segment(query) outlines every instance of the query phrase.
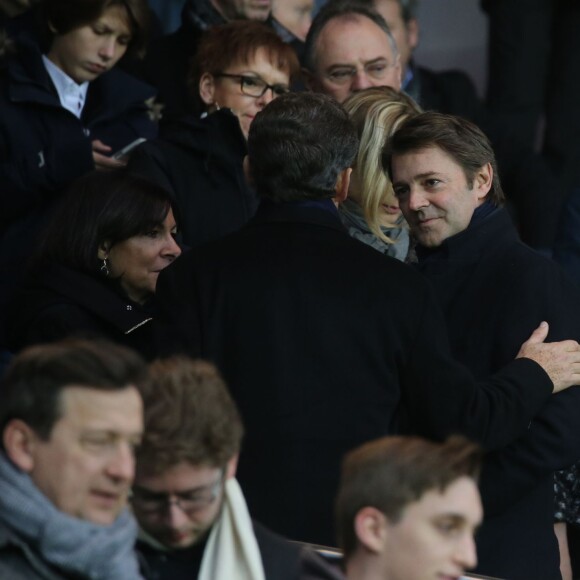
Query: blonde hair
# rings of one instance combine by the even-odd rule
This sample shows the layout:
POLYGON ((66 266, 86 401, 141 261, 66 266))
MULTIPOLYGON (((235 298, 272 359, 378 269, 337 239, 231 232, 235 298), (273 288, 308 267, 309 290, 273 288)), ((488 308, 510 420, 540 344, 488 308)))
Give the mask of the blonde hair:
POLYGON ((356 93, 349 97, 343 104, 356 128, 360 142, 358 153, 353 168, 349 196, 361 206, 366 221, 372 233, 384 242, 389 244, 394 242, 381 231, 379 207, 386 201, 394 200, 394 194, 390 178, 382 168, 381 157, 384 145, 405 120, 423 111, 415 101, 405 94, 390 87, 373 87, 356 93))

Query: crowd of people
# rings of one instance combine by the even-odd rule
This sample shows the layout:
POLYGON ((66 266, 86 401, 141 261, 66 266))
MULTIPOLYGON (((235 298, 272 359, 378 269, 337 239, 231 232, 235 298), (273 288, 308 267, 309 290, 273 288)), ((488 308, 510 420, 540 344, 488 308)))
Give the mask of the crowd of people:
MULTIPOLYGON (((505 62, 490 43, 490 92, 483 102, 464 73, 425 69, 412 58, 420 37, 416 0, 327 0, 313 17, 313 1, 185 0, 178 30, 163 37, 148 0, 34 0, 2 3, 0 46, 0 577, 13 579, 388 580, 458 579, 469 571, 506 580, 572 580, 576 571, 569 536, 580 524, 580 388, 580 294, 575 227, 578 185, 571 125, 563 128, 552 101, 567 102, 552 82, 544 149, 534 147, 540 105, 520 110, 511 126, 510 77, 498 65, 520 72, 517 57, 505 62)), ((483 2, 496 43, 518 2, 483 2)), ((580 9, 562 0, 552 9, 554 22, 577 17, 580 9)))

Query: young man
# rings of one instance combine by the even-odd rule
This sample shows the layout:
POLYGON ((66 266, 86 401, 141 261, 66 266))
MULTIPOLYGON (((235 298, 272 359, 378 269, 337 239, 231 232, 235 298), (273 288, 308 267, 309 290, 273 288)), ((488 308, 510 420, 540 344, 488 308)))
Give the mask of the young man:
POLYGON ((141 398, 137 387, 143 379, 146 369, 144 362, 133 352, 113 344, 69 341, 27 349, 14 360, 2 383, 0 474, 0 577, 14 579, 60 578, 137 580, 141 578, 133 548, 137 527, 125 506, 134 475, 134 450, 141 438, 143 423, 141 398))
POLYGON ((0 203, 0 268, 6 274, 0 283, 0 310, 7 303, 19 280, 24 263, 36 245, 36 237, 58 196, 73 180, 95 168, 114 168, 123 165, 109 156, 139 137, 154 138, 157 129, 149 118, 145 101, 154 95, 153 89, 114 67, 126 52, 139 52, 145 44, 148 8, 145 0, 47 0, 39 7, 40 31, 22 27, 12 40, 14 49, 9 53, 0 75, 0 203))
POLYGON ((159 360, 151 366, 151 381, 144 393, 145 415, 145 436, 138 452, 138 465, 132 500, 134 512, 142 529, 137 548, 147 565, 146 573, 150 572, 159 580, 238 578, 289 580, 298 578, 299 550, 251 520, 240 488, 235 479, 243 429, 239 413, 216 369, 208 363, 181 358, 159 360))
POLYGON ((474 534, 482 520, 482 507, 477 485, 482 453, 477 446, 462 438, 454 437, 442 444, 434 443, 418 438, 388 437, 368 443, 348 454, 344 460, 336 507, 340 544, 344 552, 346 576, 350 580, 417 580, 458 579, 468 569, 474 567, 477 561, 474 534))
MULTIPOLYGON (((402 211, 417 242, 418 269, 432 284, 444 312, 454 355, 481 379, 513 358, 521 341, 540 319, 550 323, 550 339, 580 339, 580 292, 555 263, 532 251, 521 242, 503 205, 504 196, 492 147, 482 131, 465 119, 428 111, 407 121, 392 138, 385 153, 385 167, 389 167, 402 211)), ((574 388, 553 398, 536 417, 520 441, 487 460, 482 480, 482 494, 486 510, 486 521, 478 536, 481 573, 518 580, 545 580, 559 578, 557 546, 552 524, 554 510, 553 471, 567 467, 578 460, 580 445, 580 426, 577 419, 580 389, 574 388)), ((557 509, 559 520, 578 518, 575 486, 580 475, 577 468, 557 479, 556 494, 564 509, 557 509)))

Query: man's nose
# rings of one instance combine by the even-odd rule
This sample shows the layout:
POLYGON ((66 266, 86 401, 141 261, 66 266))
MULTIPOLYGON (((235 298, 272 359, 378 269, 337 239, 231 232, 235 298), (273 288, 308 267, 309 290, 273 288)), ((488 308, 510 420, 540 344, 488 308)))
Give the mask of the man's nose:
POLYGON ((132 482, 134 477, 135 465, 134 455, 132 446, 128 443, 122 442, 118 446, 114 453, 109 460, 107 467, 107 474, 116 480, 128 482, 132 482))
POLYGON ((115 56, 116 40, 113 38, 104 38, 99 50, 99 56, 105 60, 110 60, 115 56))
POLYGON ((353 91, 359 91, 373 86, 373 84, 369 78, 369 77, 364 69, 360 69, 362 70, 357 70, 352 79, 351 87, 353 91))
POLYGON ((427 198, 421 190, 413 188, 408 194, 406 206, 413 211, 417 211, 429 205, 429 202, 427 198))
POLYGON ((465 534, 465 536, 461 539, 457 545, 456 558, 457 563, 465 569, 473 569, 477 564, 477 554, 475 541, 473 535, 469 534, 465 534))
POLYGON ((166 519, 168 524, 171 528, 179 529, 183 524, 187 522, 188 518, 184 512, 176 502, 172 501, 167 507, 166 515, 166 519))

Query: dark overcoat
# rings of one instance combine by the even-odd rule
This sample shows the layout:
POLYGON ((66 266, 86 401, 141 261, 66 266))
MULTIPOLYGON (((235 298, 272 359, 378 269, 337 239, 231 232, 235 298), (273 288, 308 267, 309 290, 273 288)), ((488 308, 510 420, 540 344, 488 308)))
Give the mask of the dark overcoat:
MULTIPOLYGON (((446 318, 453 355, 473 372, 476 378, 486 377, 513 359, 523 342, 543 319, 550 324, 549 341, 569 339, 580 340, 580 292, 557 265, 521 243, 506 211, 500 208, 483 220, 447 240, 437 250, 420 254, 419 270, 432 283, 446 318)), ((546 407, 537 415, 524 436, 515 444, 488 458, 481 482, 486 519, 477 537, 479 565, 477 570, 484 574, 517 580, 547 580, 560 578, 558 549, 553 530, 554 497, 553 471, 569 466, 580 458, 580 388, 574 387, 552 397, 546 407)))
POLYGON ((293 539, 333 544, 332 508, 343 453, 367 440, 402 431, 437 437, 460 431, 492 448, 504 445, 526 429, 530 418, 545 401, 552 384, 537 363, 521 358, 484 384, 477 385, 466 370, 450 357, 444 321, 428 284, 410 268, 349 237, 331 201, 276 205, 264 203, 253 220, 241 231, 184 255, 160 275, 156 293, 172 322, 166 345, 216 361, 243 415, 246 431, 238 475, 252 515, 274 530, 293 539))

